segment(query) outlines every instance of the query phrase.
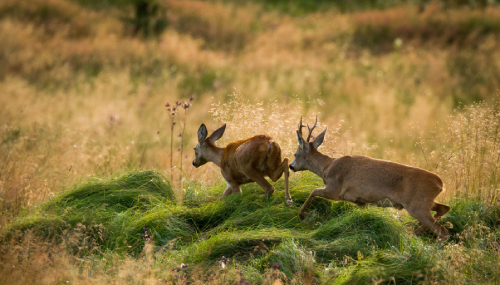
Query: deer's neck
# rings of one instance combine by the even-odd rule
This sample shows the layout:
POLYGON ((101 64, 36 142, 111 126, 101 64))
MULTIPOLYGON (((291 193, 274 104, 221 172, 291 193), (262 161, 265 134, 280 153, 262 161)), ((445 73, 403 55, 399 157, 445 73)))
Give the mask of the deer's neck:
POLYGON ((311 167, 310 171, 323 178, 324 177, 324 173, 327 167, 331 164, 334 159, 330 157, 319 152, 315 152, 312 156, 311 159, 312 157, 311 161, 314 163, 311 163, 311 167))
POLYGON ((221 167, 222 158, 223 156, 224 148, 221 148, 214 145, 215 146, 212 146, 206 156, 207 160, 212 162, 218 166, 219 167, 221 167))

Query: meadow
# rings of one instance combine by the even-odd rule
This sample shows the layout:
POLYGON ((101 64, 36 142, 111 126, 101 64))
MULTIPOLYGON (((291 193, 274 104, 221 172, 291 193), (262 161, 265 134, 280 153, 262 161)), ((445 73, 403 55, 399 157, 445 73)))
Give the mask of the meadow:
POLYGON ((434 283, 455 284, 500 283, 500 242, 500 102, 500 7, 494 4, 470 6, 455 2, 355 1, 346 6, 325 1, 310 7, 307 1, 227 1, 159 0, 147 26, 138 26, 133 5, 126 1, 68 0, 2 0, 0 10, 0 284, 303 284, 434 283), (268 134, 280 143, 284 156, 292 160, 297 144, 295 133, 301 114, 307 124, 319 117, 317 132, 329 127, 320 151, 334 157, 359 154, 415 166, 437 173, 446 185, 437 200, 453 208, 441 221, 452 237, 441 243, 429 232, 417 237, 411 232, 420 225, 407 212, 315 199, 302 222, 297 211, 313 189, 324 185, 313 173, 292 173, 290 183, 294 206, 284 205, 284 179, 274 184, 278 191, 268 199, 257 184, 244 185, 242 195, 219 198, 226 186, 217 167, 211 163, 197 169, 192 166, 199 124, 206 123, 209 133, 226 122, 228 127, 218 146, 257 134, 268 134))

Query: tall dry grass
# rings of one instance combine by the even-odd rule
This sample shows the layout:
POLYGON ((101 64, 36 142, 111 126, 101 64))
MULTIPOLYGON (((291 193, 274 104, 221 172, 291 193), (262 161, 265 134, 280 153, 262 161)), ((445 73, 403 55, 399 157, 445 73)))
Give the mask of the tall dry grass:
MULTIPOLYGON (((495 131, 498 106, 480 105, 453 112, 460 101, 469 102, 484 99, 491 103, 499 87, 498 7, 488 7, 484 12, 466 9, 443 11, 432 5, 420 15, 416 8, 404 6, 380 11, 353 12, 345 15, 332 10, 294 17, 263 10, 257 5, 236 5, 198 1, 164 1, 171 26, 157 39, 145 40, 131 37, 125 23, 119 20, 120 10, 93 11, 64 0, 45 1, 3 1, 0 5, 0 167, 0 226, 27 208, 88 176, 107 175, 124 169, 157 168, 187 180, 197 177, 209 182, 219 179, 215 167, 170 169, 168 116, 164 107, 165 103, 194 96, 195 100, 187 122, 183 161, 191 161, 190 147, 196 145, 196 130, 202 122, 214 127, 228 122, 228 129, 219 145, 261 132, 271 135, 281 144, 285 156, 291 157, 295 147, 294 130, 301 114, 310 124, 319 113, 320 127, 330 127, 323 151, 331 155, 363 154, 418 166, 438 172, 445 178, 450 200, 456 193, 493 202, 498 191, 495 131), (442 42, 436 34, 425 34, 436 22, 446 34, 453 34, 457 42, 442 42), (374 30, 379 37, 369 44, 357 41, 365 38, 362 29, 374 30), (473 110, 482 114, 477 120, 470 117, 473 110), (394 46, 396 38, 403 40, 394 46)), ((174 152, 174 165, 180 166, 180 152, 174 152)), ((174 150, 180 146, 180 139, 174 139, 174 150)))
POLYGON ((447 177, 448 187, 453 190, 449 195, 455 198, 467 200, 479 200, 486 203, 499 203, 500 181, 498 176, 500 167, 500 113, 498 103, 492 106, 485 103, 481 103, 465 107, 457 112, 447 120, 447 131, 442 143, 441 150, 442 176, 447 177))
MULTIPOLYGON (((219 264, 208 267, 202 264, 198 266, 179 264, 175 258, 169 258, 172 253, 171 244, 159 248, 152 242, 147 242, 144 246, 142 251, 137 257, 111 252, 99 252, 99 249, 91 244, 85 244, 85 226, 80 225, 72 231, 64 234, 64 241, 60 243, 41 241, 28 230, 19 235, 17 239, 12 239, 9 244, 0 244, 0 270, 1 282, 7 284, 26 284, 30 283, 41 284, 169 284, 173 285, 188 284, 252 284, 245 280, 242 271, 243 266, 230 264, 226 270, 222 270, 219 264), (96 254, 88 256, 78 256, 83 251, 96 254), (71 248, 76 248, 76 252, 71 252, 71 248)), ((284 274, 277 270, 270 268, 261 276, 252 276, 256 278, 262 278, 260 283, 265 285, 290 284, 301 284, 304 276, 298 276, 288 283, 284 274)), ((256 272, 245 273, 245 275, 251 274, 256 272)))

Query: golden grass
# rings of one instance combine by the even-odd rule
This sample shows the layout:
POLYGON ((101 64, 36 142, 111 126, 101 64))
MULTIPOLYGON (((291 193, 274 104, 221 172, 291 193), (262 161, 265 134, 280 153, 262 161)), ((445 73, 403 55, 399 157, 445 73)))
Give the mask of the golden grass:
MULTIPOLYGON (((498 105, 481 104, 452 113, 458 101, 471 102, 482 98, 490 102, 498 93, 500 60, 498 33, 492 23, 490 33, 469 32, 464 43, 447 45, 436 39, 426 40, 422 33, 434 22, 453 31, 471 19, 481 18, 495 24, 500 8, 491 6, 484 12, 463 9, 444 12, 432 6, 421 14, 411 7, 343 14, 329 11, 296 18, 260 10, 259 6, 235 6, 202 1, 165 1, 171 26, 157 39, 145 40, 129 36, 125 24, 118 19, 119 11, 93 11, 64 0, 38 1, 8 1, 0 3, 0 11, 15 11, 0 16, 0 160, 0 225, 4 225, 24 209, 46 199, 56 192, 64 190, 83 177, 109 174, 127 168, 156 168, 181 175, 179 170, 169 168, 169 123, 164 104, 194 95, 195 99, 187 120, 184 157, 185 179, 200 179, 208 183, 221 178, 216 167, 193 169, 189 163, 193 153, 189 151, 196 143, 196 130, 201 123, 207 123, 210 131, 224 122, 229 125, 220 145, 258 133, 268 133, 280 142, 286 157, 291 158, 295 147, 294 131, 301 115, 310 123, 318 113, 321 127, 329 126, 324 151, 332 155, 363 154, 418 166, 437 172, 445 179, 448 193, 442 199, 452 199, 455 195, 495 202, 498 191, 498 141, 492 139, 497 133, 498 105), (384 46, 383 52, 355 41, 360 26, 389 29, 390 47, 384 46), (395 49, 391 36, 401 35, 402 45, 395 49), (53 12, 49 18, 39 12, 44 6, 53 12), (405 14, 411 19, 407 27, 405 14)), ((174 152, 174 165, 179 165, 179 154, 174 152)), ((175 136, 175 150, 181 141, 175 136)))

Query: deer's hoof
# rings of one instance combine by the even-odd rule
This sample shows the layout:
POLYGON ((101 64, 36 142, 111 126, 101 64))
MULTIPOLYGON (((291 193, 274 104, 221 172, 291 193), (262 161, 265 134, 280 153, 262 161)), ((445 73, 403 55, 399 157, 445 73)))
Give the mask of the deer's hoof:
POLYGON ((302 220, 304 220, 306 216, 306 214, 302 212, 300 213, 299 214, 299 218, 302 220))
POLYGON ((413 233, 417 236, 420 236, 423 232, 427 230, 428 229, 424 226, 422 226, 420 227, 416 229, 415 229, 413 233))
POLYGON ((441 243, 446 241, 450 238, 449 234, 445 234, 447 235, 442 235, 437 237, 437 241, 441 243))
POLYGON ((270 189, 266 191, 265 190, 265 195, 269 197, 272 196, 275 191, 274 189, 270 189))
POLYGON ((291 205, 293 205, 293 200, 290 198, 286 198, 285 200, 286 204, 291 205))

